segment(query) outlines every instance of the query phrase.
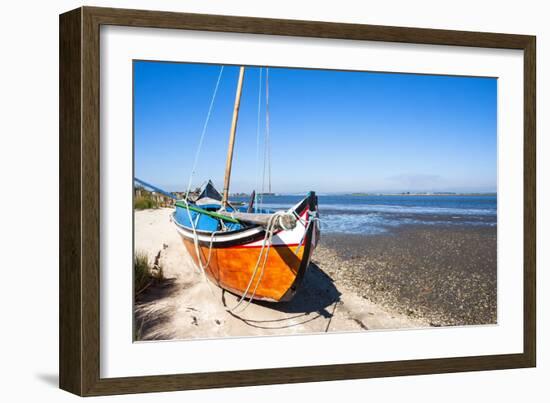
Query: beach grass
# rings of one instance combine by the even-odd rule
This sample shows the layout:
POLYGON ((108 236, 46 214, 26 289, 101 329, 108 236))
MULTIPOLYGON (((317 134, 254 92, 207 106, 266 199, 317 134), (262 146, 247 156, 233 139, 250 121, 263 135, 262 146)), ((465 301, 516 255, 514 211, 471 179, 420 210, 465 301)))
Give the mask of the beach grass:
MULTIPOLYGON (((144 251, 136 251, 134 258, 134 298, 136 298, 152 285, 165 281, 164 269, 160 263, 160 256, 162 251, 159 251, 156 256, 152 265, 149 262, 148 254, 144 251)), ((135 320, 133 326, 133 337, 134 341, 142 340, 142 329, 143 323, 139 320, 135 320)))
POLYGON ((134 203, 134 209, 139 210, 151 209, 155 209, 159 208, 159 203, 154 200, 148 197, 144 197, 143 196, 135 198, 134 203))
POLYGON ((162 281, 164 278, 164 271, 162 266, 158 263, 160 252, 155 261, 155 265, 150 265, 147 253, 139 251, 135 253, 134 262, 134 285, 135 295, 139 295, 143 291, 154 281, 162 281))
POLYGON ((134 289, 137 294, 142 290, 149 284, 152 279, 151 274, 151 268, 149 264, 147 255, 142 252, 136 252, 134 260, 134 289))

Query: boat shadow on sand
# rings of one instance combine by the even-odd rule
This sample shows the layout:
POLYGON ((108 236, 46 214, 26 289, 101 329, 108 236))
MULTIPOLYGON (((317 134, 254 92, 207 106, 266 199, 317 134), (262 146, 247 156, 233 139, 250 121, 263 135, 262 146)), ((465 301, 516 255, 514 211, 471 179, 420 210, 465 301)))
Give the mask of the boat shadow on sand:
MULTIPOLYGON (((235 313, 229 312, 233 317, 242 321, 249 326, 262 329, 279 329, 296 327, 320 318, 326 319, 329 325, 337 305, 340 301, 341 294, 334 284, 334 280, 329 276, 318 266, 314 263, 310 263, 307 270, 302 283, 298 289, 293 299, 287 302, 279 302, 275 303, 259 301, 252 302, 255 304, 290 315, 281 318, 269 320, 256 320, 250 319, 235 313)), ((226 308, 225 290, 222 297, 223 304, 226 308)))

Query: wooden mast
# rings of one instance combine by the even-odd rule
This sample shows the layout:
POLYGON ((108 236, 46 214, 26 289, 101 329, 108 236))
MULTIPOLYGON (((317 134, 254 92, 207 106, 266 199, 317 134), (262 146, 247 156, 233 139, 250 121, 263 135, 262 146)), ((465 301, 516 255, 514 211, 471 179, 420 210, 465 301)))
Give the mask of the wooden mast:
POLYGON ((234 146, 240 103, 241 98, 244 75, 245 66, 241 66, 240 68, 235 100, 232 122, 230 133, 228 150, 226 163, 224 183, 222 203, 222 208, 226 207, 228 203, 229 192, 229 188, 232 164, 234 146))

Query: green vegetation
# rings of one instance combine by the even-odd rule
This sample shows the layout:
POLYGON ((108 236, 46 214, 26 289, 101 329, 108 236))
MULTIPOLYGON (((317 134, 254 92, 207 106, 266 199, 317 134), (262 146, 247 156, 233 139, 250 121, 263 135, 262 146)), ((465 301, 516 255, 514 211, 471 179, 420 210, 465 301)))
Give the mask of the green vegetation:
POLYGON ((155 263, 152 267, 149 263, 149 260, 147 254, 143 252, 136 252, 134 259, 134 287, 135 295, 139 294, 143 291, 155 280, 159 281, 164 279, 163 267, 159 265, 160 251, 155 260, 155 263))
MULTIPOLYGON (((160 263, 160 259, 162 251, 161 249, 155 257, 154 264, 150 266, 148 255, 142 251, 136 251, 134 258, 134 292, 135 298, 153 284, 161 282, 165 280, 163 269, 160 263)), ((143 322, 137 318, 135 319, 133 326, 133 337, 134 341, 141 340, 143 322)))
POLYGON ((151 268, 148 262, 148 258, 146 254, 139 252, 135 254, 134 263, 134 288, 136 295, 147 286, 150 282, 152 280, 151 275, 151 268))
POLYGON ((134 200, 134 209, 138 210, 151 209, 155 209, 159 208, 158 202, 150 198, 145 196, 140 196, 142 197, 136 197, 134 200))

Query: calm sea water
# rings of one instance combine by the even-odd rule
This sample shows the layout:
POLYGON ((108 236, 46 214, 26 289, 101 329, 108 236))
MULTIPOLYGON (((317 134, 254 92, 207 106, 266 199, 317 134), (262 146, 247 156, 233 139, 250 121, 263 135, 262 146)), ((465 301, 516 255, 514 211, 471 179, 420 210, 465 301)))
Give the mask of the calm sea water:
MULTIPOLYGON (((320 195, 318 199, 322 231, 328 233, 375 234, 390 231, 394 228, 407 225, 476 226, 496 226, 497 202, 496 196, 391 196, 320 195)), ((263 207, 277 210, 286 209, 300 201, 304 196, 284 196, 263 196, 263 207)), ((246 202, 247 198, 236 198, 246 202)))

